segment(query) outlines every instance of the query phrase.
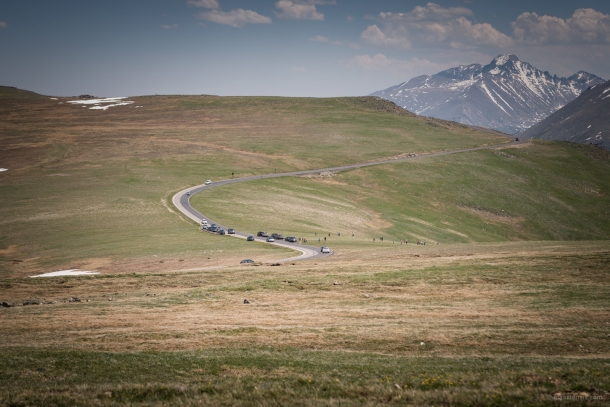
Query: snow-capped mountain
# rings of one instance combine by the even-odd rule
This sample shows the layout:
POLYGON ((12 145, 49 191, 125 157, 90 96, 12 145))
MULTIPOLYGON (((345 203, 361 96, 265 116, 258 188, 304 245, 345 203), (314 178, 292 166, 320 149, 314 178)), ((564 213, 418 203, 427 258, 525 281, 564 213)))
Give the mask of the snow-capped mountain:
POLYGON ((560 78, 539 70, 527 63, 521 61, 514 55, 499 55, 486 66, 476 64, 455 67, 430 76, 422 75, 406 82, 372 94, 392 101, 404 108, 418 114, 473 125, 495 129, 512 134, 520 133, 562 107, 576 98, 589 87, 604 82, 603 78, 581 71, 567 78, 560 78))
POLYGON ((610 80, 602 84, 596 85, 582 93, 579 97, 522 133, 519 137, 530 138, 528 137, 550 140, 563 140, 586 144, 592 143, 610 149, 610 80))

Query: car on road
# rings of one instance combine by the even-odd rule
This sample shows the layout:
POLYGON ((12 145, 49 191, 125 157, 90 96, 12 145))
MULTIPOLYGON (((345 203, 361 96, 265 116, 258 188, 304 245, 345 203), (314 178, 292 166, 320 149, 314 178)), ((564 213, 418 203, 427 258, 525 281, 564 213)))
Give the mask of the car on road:
POLYGON ((247 241, 253 241, 255 240, 254 237, 255 236, 248 236, 247 239, 247 241))
POLYGON ((202 219, 201 222, 202 227, 204 225, 208 225, 208 221, 206 219, 202 219))
POLYGON ((287 236, 285 239, 285 241, 289 242, 293 242, 293 243, 297 242, 297 238, 293 236, 287 236))
POLYGON ((188 191, 186 195, 188 196, 192 195, 191 194, 190 190, 189 193, 188 191))
POLYGON ((235 230, 233 228, 229 228, 227 231, 228 234, 235 234, 235 230))
POLYGON ((320 250, 320 252, 325 253, 330 253, 330 249, 326 246, 322 246, 320 250))
POLYGON ((517 141, 518 143, 519 139, 518 137, 514 139, 516 140, 514 141, 517 141))
POLYGON ((279 240, 283 240, 283 236, 282 234, 274 233, 271 235, 274 239, 279 240))
POLYGON ((257 236, 262 237, 267 237, 269 236, 267 232, 261 231, 260 230, 257 234, 257 236))
POLYGON ((210 226, 208 229, 208 231, 214 233, 218 232, 219 229, 215 226, 210 226))
POLYGON ((205 185, 209 185, 213 182, 210 180, 206 180, 205 183, 205 185))
POLYGON ((207 225, 202 225, 201 230, 207 231, 209 228, 209 226, 207 225))
POLYGON ((225 235, 226 233, 224 229, 219 229, 217 233, 220 235, 225 235))
POLYGON ((255 262, 251 259, 245 259, 241 261, 240 260, 240 264, 251 264, 255 262))
POLYGON ((266 241, 269 242, 275 242, 275 239, 272 237, 267 237, 266 241))

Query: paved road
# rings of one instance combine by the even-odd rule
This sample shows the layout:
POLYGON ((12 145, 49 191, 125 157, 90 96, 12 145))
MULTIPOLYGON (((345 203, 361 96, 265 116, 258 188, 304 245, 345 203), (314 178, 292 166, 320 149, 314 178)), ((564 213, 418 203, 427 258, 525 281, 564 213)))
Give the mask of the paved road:
MULTIPOLYGON (((392 159, 320 169, 253 176, 223 180, 207 185, 203 184, 188 188, 181 191, 174 195, 172 199, 174 206, 188 217, 200 225, 202 219, 206 219, 210 224, 215 223, 226 230, 228 228, 217 222, 201 214, 190 205, 190 197, 199 192, 212 188, 224 185, 261 179, 276 178, 290 176, 299 176, 324 172, 337 172, 371 166, 416 160, 424 158, 435 157, 452 154, 470 152, 500 147, 513 146, 519 144, 527 143, 527 140, 520 140, 496 145, 426 154, 409 157, 392 159)), ((300 256, 277 260, 277 262, 283 262, 325 257, 330 254, 321 254, 318 247, 309 246, 281 241, 276 241, 273 245, 290 248, 302 252, 300 256)), ((236 231, 235 235, 225 235, 245 239, 249 234, 236 231)), ((255 237, 255 241, 265 242, 264 238, 255 237)))

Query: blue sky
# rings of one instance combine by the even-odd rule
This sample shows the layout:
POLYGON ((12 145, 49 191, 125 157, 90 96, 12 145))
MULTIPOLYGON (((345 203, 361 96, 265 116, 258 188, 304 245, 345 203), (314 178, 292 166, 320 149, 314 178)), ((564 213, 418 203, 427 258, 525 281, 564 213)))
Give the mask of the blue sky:
POLYGON ((459 64, 488 63, 496 54, 511 53, 541 69, 564 77, 582 69, 610 80, 610 2, 606 0, 511 0, 436 0, 432 2, 403 0, 101 0, 3 0, 0 4, 0 83, 49 95, 68 96, 88 93, 100 96, 130 96, 152 94, 193 94, 315 96, 365 95, 423 74, 432 74, 459 64))

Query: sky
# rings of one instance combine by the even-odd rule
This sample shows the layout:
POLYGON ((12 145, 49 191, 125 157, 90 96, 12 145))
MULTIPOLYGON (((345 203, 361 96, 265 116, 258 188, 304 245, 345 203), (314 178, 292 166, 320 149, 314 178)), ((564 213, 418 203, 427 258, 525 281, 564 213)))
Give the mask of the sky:
POLYGON ((0 85, 13 86, 47 95, 68 96, 87 94, 110 97, 161 94, 266 95, 322 97, 366 95, 406 81, 418 75, 430 75, 460 64, 488 64, 497 54, 512 54, 540 69, 562 77, 583 70, 610 80, 610 0, 437 0, 433 2, 405 0, 19 0, 1 0, 0 5, 0 85))

